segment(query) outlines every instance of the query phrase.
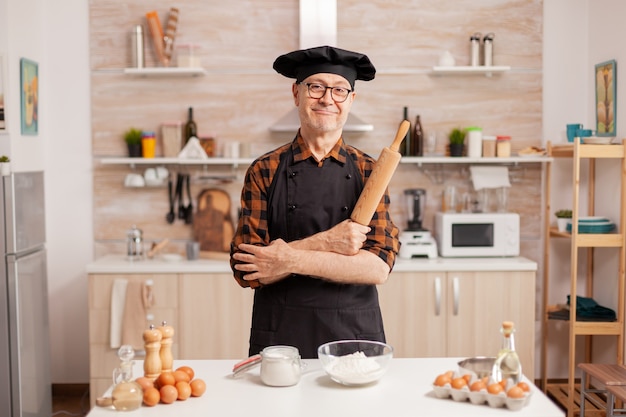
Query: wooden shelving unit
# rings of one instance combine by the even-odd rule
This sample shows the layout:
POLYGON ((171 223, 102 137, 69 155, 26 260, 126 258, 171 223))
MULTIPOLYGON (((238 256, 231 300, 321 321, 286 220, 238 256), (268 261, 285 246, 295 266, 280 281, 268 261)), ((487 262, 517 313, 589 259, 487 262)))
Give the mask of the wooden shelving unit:
POLYGON ((579 414, 580 392, 575 380, 576 367, 576 339, 580 336, 585 338, 584 362, 592 363, 592 336, 614 336, 616 340, 616 352, 615 363, 623 364, 624 354, 624 320, 626 245, 626 148, 623 144, 617 145, 596 145, 582 144, 578 138, 575 143, 553 147, 549 141, 547 146, 548 156, 554 158, 546 164, 545 196, 546 200, 544 217, 545 221, 544 258, 543 303, 541 369, 541 380, 543 391, 567 409, 569 417, 573 417, 579 414), (568 379, 566 384, 547 384, 547 360, 550 332, 549 306, 550 264, 550 251, 551 239, 569 239, 571 243, 570 268, 570 307, 568 325, 569 330, 568 379), (581 163, 588 162, 587 192, 588 200, 587 214, 592 217, 595 213, 595 191, 596 161, 609 158, 621 160, 621 175, 616 176, 620 192, 620 218, 613 221, 617 224, 617 231, 605 234, 590 234, 578 232, 580 214, 581 178, 581 163), (616 303, 617 322, 598 321, 578 321, 576 314, 576 295, 593 297, 594 283, 594 250, 601 248, 617 248, 619 257, 617 274, 616 303), (572 233, 564 233, 550 227, 550 220, 552 213, 550 202, 552 163, 559 158, 568 158, 572 160, 573 169, 572 182, 573 191, 572 214, 572 233), (580 252, 586 252, 587 262, 584 288, 579 291, 577 284, 580 252))

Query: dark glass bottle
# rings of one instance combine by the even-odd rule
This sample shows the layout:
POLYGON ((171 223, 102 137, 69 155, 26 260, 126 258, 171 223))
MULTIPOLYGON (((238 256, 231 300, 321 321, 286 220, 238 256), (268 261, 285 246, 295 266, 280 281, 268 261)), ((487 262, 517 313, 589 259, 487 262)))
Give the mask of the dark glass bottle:
POLYGON ((419 115, 417 114, 415 124, 413 127, 413 134, 411 146, 412 146, 411 155, 414 156, 423 156, 424 138, 424 132, 422 127, 421 120, 419 115))
POLYGON ((183 140, 184 140, 183 147, 188 142, 191 137, 197 137, 197 126, 194 120, 193 119, 193 108, 189 106, 188 113, 188 119, 185 125, 184 129, 184 133, 183 140))
MULTIPOLYGON (((402 156, 410 156, 411 154, 411 129, 409 129, 406 134, 404 139, 399 149, 402 156)), ((406 120, 408 121, 408 107, 404 106, 406 107, 403 107, 403 121, 406 120)))

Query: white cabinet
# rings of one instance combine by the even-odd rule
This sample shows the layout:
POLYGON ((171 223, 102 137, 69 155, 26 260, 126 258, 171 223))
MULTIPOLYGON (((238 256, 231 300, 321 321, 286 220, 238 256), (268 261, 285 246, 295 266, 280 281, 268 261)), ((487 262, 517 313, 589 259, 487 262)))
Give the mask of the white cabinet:
POLYGON ((387 340, 394 348, 396 357, 452 357, 495 356, 500 347, 500 328, 503 320, 515 321, 516 328, 516 347, 524 368, 524 373, 529 379, 534 380, 534 347, 535 271, 489 271, 485 272, 393 272, 386 283, 378 288, 387 340))

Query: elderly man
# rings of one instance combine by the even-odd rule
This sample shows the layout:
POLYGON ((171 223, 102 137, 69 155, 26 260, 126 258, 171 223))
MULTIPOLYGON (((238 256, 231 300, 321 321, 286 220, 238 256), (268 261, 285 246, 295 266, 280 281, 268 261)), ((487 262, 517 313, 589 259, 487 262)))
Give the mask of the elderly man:
POLYGON ((273 67, 279 74, 295 79, 292 88, 294 102, 298 109, 301 126, 294 140, 258 158, 247 171, 241 196, 241 212, 236 233, 231 246, 231 265, 236 280, 243 287, 255 289, 249 352, 251 356, 272 345, 288 345, 297 347, 303 358, 316 358, 318 346, 329 341, 345 339, 361 339, 386 341, 376 286, 385 282, 394 264, 399 247, 397 227, 391 221, 388 210, 390 202, 388 192, 383 196, 369 225, 361 225, 350 220, 350 215, 373 168, 374 159, 343 141, 342 130, 356 96, 355 80, 369 81, 375 77, 375 68, 366 55, 327 46, 290 52, 277 58, 273 67))

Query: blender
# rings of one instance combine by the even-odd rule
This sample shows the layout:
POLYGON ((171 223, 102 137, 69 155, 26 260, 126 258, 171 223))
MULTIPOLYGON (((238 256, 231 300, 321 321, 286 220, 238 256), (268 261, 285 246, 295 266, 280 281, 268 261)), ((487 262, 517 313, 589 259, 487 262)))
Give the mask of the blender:
POLYGON ((426 190, 422 189, 406 189, 404 193, 407 205, 408 221, 408 228, 400 234, 401 247, 400 248, 399 257, 408 259, 416 257, 420 257, 437 258, 437 248, 435 240, 430 232, 422 227, 423 215, 425 210, 426 194, 426 190))

